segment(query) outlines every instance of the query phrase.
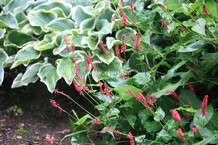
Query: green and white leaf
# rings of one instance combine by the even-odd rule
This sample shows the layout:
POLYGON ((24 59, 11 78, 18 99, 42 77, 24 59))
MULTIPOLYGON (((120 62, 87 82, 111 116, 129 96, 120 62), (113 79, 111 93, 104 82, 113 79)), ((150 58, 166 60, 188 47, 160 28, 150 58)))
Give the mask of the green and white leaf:
POLYGON ((205 30, 206 20, 202 18, 199 18, 196 22, 196 24, 192 27, 193 28, 191 29, 199 34, 206 35, 205 32, 205 30))
POLYGON ((51 49, 53 49, 55 46, 54 42, 55 44, 55 37, 57 37, 53 34, 47 34, 43 37, 45 38, 41 41, 36 42, 35 46, 34 44, 34 49, 38 51, 43 51, 51 49))
POLYGON ((11 1, 6 5, 5 10, 6 12, 10 12, 15 14, 23 11, 32 4, 33 4, 34 0, 27 0, 29 1, 25 0, 13 0, 11 1))
POLYGON ((6 33, 6 29, 0 29, 0 39, 4 38, 4 34, 6 33))
POLYGON ((74 27, 74 22, 71 20, 63 18, 58 18, 53 20, 46 26, 46 30, 47 29, 53 32, 68 30, 73 29, 74 27))
POLYGON ((4 63, 7 59, 8 57, 7 53, 2 49, 0 47, 0 86, 1 86, 4 79, 4 63))
POLYGON ((21 80, 23 75, 23 73, 19 73, 15 78, 12 83, 11 89, 12 88, 18 88, 24 86, 24 85, 21 80))
POLYGON ((105 55, 102 51, 102 50, 99 49, 101 48, 96 48, 98 49, 93 50, 93 53, 104 63, 109 65, 114 59, 115 57, 113 50, 114 49, 107 50, 109 51, 109 55, 105 55))
POLYGON ((18 29, 19 27, 18 28, 18 23, 16 18, 14 14, 10 13, 4 13, 0 15, 0 28, 4 28, 7 27, 13 29, 18 29))

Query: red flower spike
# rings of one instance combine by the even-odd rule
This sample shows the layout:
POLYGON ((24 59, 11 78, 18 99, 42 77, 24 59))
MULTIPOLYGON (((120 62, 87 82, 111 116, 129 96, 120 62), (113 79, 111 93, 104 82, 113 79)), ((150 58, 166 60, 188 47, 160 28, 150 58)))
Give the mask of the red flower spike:
POLYGON ((127 78, 128 80, 128 76, 126 74, 120 73, 119 73, 122 78, 126 80, 127 78))
POLYGON ((104 84, 104 92, 108 97, 112 98, 112 96, 109 91, 108 85, 105 83, 104 84))
POLYGON ((48 135, 47 134, 44 140, 44 141, 52 144, 57 141, 59 140, 52 136, 51 138, 49 135, 48 135))
POLYGON ((89 64, 86 60, 84 63, 85 67, 84 65, 84 70, 86 73, 89 72, 89 64))
POLYGON ((127 17, 125 12, 122 12, 122 20, 121 25, 124 27, 128 26, 127 25, 127 17))
POLYGON ((121 0, 122 5, 123 7, 125 2, 123 1, 125 0, 121 0))
POLYGON ((50 99, 50 104, 54 107, 56 108, 61 112, 65 111, 60 107, 61 106, 57 103, 56 102, 56 101, 52 99, 50 99))
POLYGON ((104 53, 104 54, 108 56, 110 54, 108 50, 104 47, 104 42, 101 40, 99 43, 100 47, 104 53))
POLYGON ((103 130, 111 132, 109 131, 113 131, 110 129, 111 128, 107 126, 103 128, 103 130))
POLYGON ((75 46, 72 42, 72 46, 71 46, 73 54, 75 51, 75 46))
POLYGON ((104 94, 103 87, 103 83, 101 82, 99 82, 100 93, 103 94, 104 94))
POLYGON ((192 95, 195 95, 195 91, 193 85, 192 86, 191 82, 187 82, 189 83, 187 84, 192 95))
POLYGON ((204 14, 207 18, 209 15, 208 11, 205 4, 203 7, 203 10, 204 14))
POLYGON ((69 46, 68 40, 67 36, 63 36, 65 37, 63 38, 65 43, 66 43, 66 52, 69 52, 70 51, 69 46))
POLYGON ((130 2, 130 7, 132 11, 132 13, 135 13, 135 7, 133 2, 130 2))
POLYGON ((182 139, 183 143, 184 141, 185 143, 186 139, 180 127, 178 130, 177 128, 177 132, 176 130, 178 136, 182 139))
POLYGON ((159 7, 165 12, 167 12, 167 10, 165 6, 161 4, 158 4, 159 7))
POLYGON ((137 39, 135 41, 135 45, 137 53, 138 52, 140 51, 140 41, 141 41, 140 37, 140 33, 138 31, 137 35, 137 39))
POLYGON ((122 59, 122 58, 120 54, 120 50, 119 45, 116 45, 115 50, 116 55, 121 61, 122 59))
POLYGON ((91 54, 88 54, 86 60, 87 58, 88 63, 91 65, 94 70, 97 70, 96 66, 94 65, 92 61, 92 57, 91 54))
POLYGON ((129 35, 132 41, 135 42, 135 38, 133 34, 131 34, 129 35))
POLYGON ((76 72, 76 77, 77 77, 81 85, 84 81, 83 78, 77 73, 76 72))
POLYGON ((180 124, 181 124, 181 118, 179 114, 176 110, 172 109, 170 111, 173 119, 180 124))
POLYGON ((208 95, 205 95, 202 103, 201 111, 203 116, 205 116, 207 114, 206 109, 206 108, 208 104, 208 95))
POLYGON ((84 95, 83 90, 82 92, 82 87, 80 87, 78 83, 75 81, 73 81, 74 86, 76 91, 79 92, 80 95, 84 95))
POLYGON ((122 6, 118 5, 118 10, 122 12, 124 12, 122 6))
POLYGON ((153 95, 152 97, 154 105, 155 103, 156 105, 157 99, 156 95, 153 95))
POLYGON ((131 132, 129 132, 127 136, 130 141, 130 145, 135 145, 133 137, 131 132))
POLYGON ((113 130, 113 133, 119 135, 122 133, 118 130, 113 130))
POLYGON ((195 136, 198 131, 197 127, 195 125, 193 128, 192 126, 192 131, 195 136))
POLYGON ((162 17, 161 22, 162 24, 165 29, 168 30, 168 27, 164 19, 162 17))
POLYGON ((133 20, 131 21, 132 25, 136 26, 136 22, 137 21, 133 20))
POLYGON ((155 103, 151 100, 150 96, 151 97, 149 93, 146 95, 146 97, 147 101, 150 106, 153 106, 154 104, 155 103))
POLYGON ((121 48, 123 53, 127 52, 126 51, 126 45, 122 45, 121 48))
POLYGON ((124 54, 126 51, 126 47, 125 40, 125 36, 126 35, 122 34, 122 44, 121 48, 124 54))
POLYGON ((96 119, 92 122, 92 125, 99 125, 100 124, 100 120, 96 119))
POLYGON ((146 102, 146 100, 142 93, 141 92, 137 92, 136 100, 142 103, 146 102))
POLYGON ((178 106, 180 102, 180 98, 176 92, 175 91, 171 91, 171 90, 166 93, 168 93, 172 95, 173 96, 177 106, 178 106))
POLYGON ((127 92, 128 94, 134 97, 136 96, 131 92, 130 88, 127 89, 127 90, 127 92))

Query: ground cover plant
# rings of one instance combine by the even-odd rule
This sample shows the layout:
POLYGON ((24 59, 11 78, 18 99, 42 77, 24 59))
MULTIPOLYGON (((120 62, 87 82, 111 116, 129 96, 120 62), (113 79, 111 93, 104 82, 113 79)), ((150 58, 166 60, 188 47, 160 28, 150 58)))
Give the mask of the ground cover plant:
POLYGON ((73 102, 88 114, 81 116, 74 111, 70 112, 65 111, 54 99, 50 100, 51 105, 68 114, 73 132, 65 137, 71 137, 72 144, 84 144, 88 143, 101 144, 197 144, 218 144, 217 106, 217 94, 215 93, 218 82, 218 55, 217 2, 213 0, 197 1, 173 0, 65 0, 61 1, 51 0, 13 0, 15 1, 6 0, 1 2, 0 29, 0 85, 4 78, 4 71, 10 67, 11 72, 15 69, 18 73, 12 84, 12 88, 24 86, 39 80, 45 84, 50 92, 59 94, 73 102), (64 79, 67 84, 74 86, 81 96, 86 98, 88 103, 96 109, 93 111, 87 110, 85 106, 76 102, 74 94, 67 94, 55 86, 60 79, 64 79))

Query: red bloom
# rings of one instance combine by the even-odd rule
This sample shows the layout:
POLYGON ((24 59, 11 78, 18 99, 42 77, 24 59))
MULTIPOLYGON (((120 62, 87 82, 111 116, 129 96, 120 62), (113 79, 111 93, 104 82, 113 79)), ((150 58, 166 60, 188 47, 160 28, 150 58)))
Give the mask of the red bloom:
POLYGON ((74 63, 74 73, 77 74, 78 72, 78 68, 79 70, 77 63, 76 62, 76 58, 72 58, 74 59, 72 60, 74 63))
POLYGON ((113 130, 113 133, 119 135, 122 133, 118 130, 113 130))
POLYGON ((122 6, 123 6, 125 2, 123 1, 125 0, 121 0, 122 6))
POLYGON ((180 127, 178 130, 177 128, 177 132, 176 130, 178 136, 182 139, 183 143, 184 141, 185 143, 186 139, 180 127))
POLYGON ((133 2, 130 2, 130 7, 132 11, 132 13, 135 13, 135 7, 133 2))
POLYGON ((205 116, 207 114, 206 109, 206 108, 208 104, 208 95, 205 95, 202 103, 201 111, 203 116, 205 116))
POLYGON ((135 41, 135 45, 137 53, 138 52, 140 51, 140 41, 141 41, 140 37, 140 33, 138 31, 137 38, 135 41))
POLYGON ((67 36, 63 36, 65 37, 63 38, 65 43, 66 43, 66 52, 69 52, 70 51, 69 46, 68 40, 67 36))
POLYGON ((127 17, 125 12, 122 12, 122 20, 121 25, 124 27, 128 26, 127 25, 127 17))
POLYGON ((189 83, 187 84, 192 95, 195 95, 195 91, 193 85, 192 86, 191 82, 187 82, 189 83))
POLYGON ((209 15, 208 11, 205 4, 203 7, 203 10, 204 14, 207 18, 209 15))
POLYGON ((72 42, 72 47, 71 45, 72 49, 72 52, 75 52, 75 46, 72 42))
POLYGON ((147 103, 145 98, 141 92, 137 92, 136 100, 137 100, 142 103, 143 103, 144 106, 147 110, 151 110, 151 108, 148 103, 147 103))
POLYGON ((122 44, 121 48, 124 54, 126 51, 126 47, 125 40, 125 36, 126 35, 122 34, 122 44))
POLYGON ((50 135, 46 135, 45 140, 44 138, 45 142, 47 142, 52 144, 57 141, 59 140, 53 137, 54 136, 50 137, 50 135))
POLYGON ((104 84, 104 92, 108 97, 112 98, 112 95, 111 95, 107 84, 105 82, 104 84))
POLYGON ((165 12, 167 11, 166 7, 164 5, 160 4, 157 5, 165 12))
POLYGON ((102 82, 99 82, 100 93, 103 94, 104 94, 103 87, 102 88, 103 84, 102 82))
POLYGON ((153 106, 154 104, 155 103, 151 100, 150 96, 151 97, 149 93, 146 95, 146 97, 147 101, 150 106, 153 106))
POLYGON ((179 123, 180 125, 181 121, 181 118, 179 114, 176 110, 172 109, 170 111, 173 119, 179 123))
POLYGON ((77 73, 76 72, 76 76, 81 84, 84 82, 83 78, 77 73))
POLYGON ((131 132, 129 132, 127 136, 128 137, 130 141, 130 145, 135 145, 133 137, 131 132))
POLYGON ((101 40, 99 43, 100 47, 104 53, 104 54, 108 56, 110 54, 108 50, 104 47, 104 42, 101 40))
POLYGON ((192 127, 192 131, 194 135, 198 132, 198 131, 197 127, 193 126, 195 127, 192 127))
POLYGON ((180 98, 176 92, 171 90, 167 91, 167 93, 171 94, 173 96, 177 106, 178 106, 180 102, 180 98))
POLYGON ((57 102, 56 104, 56 101, 52 99, 50 99, 50 104, 54 107, 58 109, 59 109, 60 112, 64 111, 60 106, 57 102))
POLYGON ((95 70, 97 70, 96 66, 94 65, 92 61, 92 57, 91 54, 88 54, 86 60, 87 58, 88 63, 91 64, 92 68, 95 70))
POLYGON ((165 29, 168 30, 168 27, 164 19, 162 17, 161 22, 162 24, 165 29))
POLYGON ((76 81, 73 81, 74 86, 76 91, 79 92, 80 95, 84 95, 84 94, 81 87, 79 85, 76 81))
POLYGON ((126 74, 120 73, 119 73, 122 78, 126 80, 127 78, 128 80, 128 76, 126 74))
POLYGON ((136 22, 137 21, 133 20, 131 21, 132 25, 136 26, 136 22))
POLYGON ((157 100, 157 99, 156 95, 154 95, 152 96, 153 102, 155 105, 157 100))
POLYGON ((115 50, 116 56, 120 59, 122 60, 122 58, 120 54, 120 50, 119 45, 116 45, 115 50))
POLYGON ((130 36, 131 40, 135 42, 135 38, 133 34, 128 35, 130 36))
POLYGON ((84 69, 85 72, 89 72, 89 64, 86 60, 84 63, 85 66, 84 69))
POLYGON ((100 124, 100 120, 96 119, 92 122, 92 125, 99 125, 100 124))
POLYGON ((128 94, 134 97, 136 96, 131 92, 130 88, 127 89, 127 90, 127 92, 128 94))

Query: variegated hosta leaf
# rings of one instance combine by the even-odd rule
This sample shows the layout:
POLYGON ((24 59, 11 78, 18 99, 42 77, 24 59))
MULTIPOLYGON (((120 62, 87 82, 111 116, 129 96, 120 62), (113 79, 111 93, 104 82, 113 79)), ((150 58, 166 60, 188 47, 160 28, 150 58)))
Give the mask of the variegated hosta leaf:
POLYGON ((118 40, 116 40, 112 37, 107 37, 106 40, 107 48, 110 49, 114 46, 118 44, 120 44, 118 45, 122 44, 122 42, 118 40))
POLYGON ((23 11, 28 7, 35 1, 33 0, 27 0, 29 1, 25 0, 13 0, 11 1, 10 2, 10 3, 6 5, 5 10, 6 12, 10 12, 15 14, 23 11))
POLYGON ((96 18, 89 18, 85 20, 83 20, 80 24, 80 33, 87 33, 87 31, 92 30, 95 28, 95 24, 96 18))
POLYGON ((23 86, 25 85, 21 82, 21 81, 23 74, 24 73, 19 73, 15 78, 12 83, 11 89, 12 88, 17 88, 23 86))
POLYGON ((69 30, 74 28, 74 22, 71 20, 63 18, 59 18, 55 19, 49 23, 46 27, 48 30, 55 32, 60 31, 69 30))
POLYGON ((26 69, 26 70, 21 79, 22 84, 26 85, 25 86, 29 84, 30 83, 35 83, 38 79, 39 77, 37 75, 38 72, 40 67, 42 64, 43 63, 36 63, 31 65, 26 69))
POLYGON ((0 28, 4 28, 7 27, 13 29, 18 29, 19 27, 18 28, 18 23, 16 17, 11 13, 4 13, 0 15, 0 28))
POLYGON ((83 45, 86 45, 87 43, 88 48, 92 50, 96 48, 97 48, 96 42, 94 38, 92 37, 88 37, 84 36, 81 41, 82 46, 83 45))
POLYGON ((40 26, 43 31, 47 31, 45 27, 48 24, 53 20, 57 18, 56 12, 55 14, 53 11, 40 10, 36 10, 38 11, 30 11, 30 13, 28 15, 28 19, 31 25, 34 26, 40 26))
POLYGON ((129 36, 131 35, 129 34, 131 34, 135 35, 137 32, 131 28, 124 28, 126 29, 119 30, 116 34, 116 39, 120 40, 121 42, 122 40, 122 36, 124 33, 125 37, 125 44, 127 45, 131 45, 132 41, 129 36))
POLYGON ((54 34, 47 34, 45 35, 43 40, 38 42, 34 45, 34 49, 39 51, 43 51, 51 49, 53 49, 55 45, 55 38, 54 34))
POLYGON ((14 61, 14 62, 11 68, 17 67, 18 66, 22 64, 26 64, 26 63, 28 64, 31 60, 36 59, 38 59, 40 56, 41 54, 42 53, 34 49, 32 44, 30 44, 24 47, 20 50, 19 50, 15 56, 14 61))
POLYGON ((74 69, 74 65, 73 61, 69 58, 64 58, 60 60, 59 60, 57 64, 57 74, 61 77, 63 77, 67 84, 70 85, 72 84, 72 81, 75 76, 74 69))
POLYGON ((115 56, 113 50, 114 49, 107 50, 109 51, 109 55, 105 55, 101 49, 99 48, 98 48, 94 50, 93 53, 94 54, 104 63, 107 64, 109 64, 114 60, 115 56))
POLYGON ((11 31, 7 36, 7 42, 6 40, 4 45, 7 46, 14 46, 20 48, 21 48, 27 44, 28 43, 32 41, 35 41, 36 39, 30 35, 28 35, 19 31, 11 31))
POLYGON ((40 79, 41 82, 45 83, 45 86, 46 84, 48 90, 51 92, 53 92, 55 88, 57 82, 60 78, 57 73, 56 70, 56 69, 52 64, 48 63, 47 63, 43 65, 42 65, 39 70, 38 75, 40 79))
POLYGON ((72 17, 73 21, 74 19, 76 23, 76 27, 79 27, 81 22, 92 17, 92 16, 88 14, 84 11, 85 7, 79 6, 77 6, 73 8, 72 17))
POLYGON ((98 33, 105 34, 113 33, 112 32, 113 24, 107 21, 109 20, 106 19, 101 19, 97 21, 96 26, 96 27, 98 31, 98 33))
MULTIPOLYGON (((70 15, 71 11, 72 8, 70 4, 62 1, 59 2, 55 1, 49 1, 51 2, 46 2, 44 3, 39 5, 33 9, 34 11, 37 10, 51 10, 55 8, 57 8, 63 12, 61 15, 65 16, 63 17, 68 17, 70 15)), ((58 12, 56 10, 52 10, 54 11, 58 12)), ((58 13, 57 14, 58 16, 58 13)))
POLYGON ((8 56, 6 52, 2 49, 0 47, 0 87, 4 79, 4 63, 6 59, 7 61, 8 56))
POLYGON ((4 38, 4 34, 6 33, 6 29, 0 29, 0 39, 4 38))
POLYGON ((75 5, 78 6, 76 5, 87 6, 92 6, 92 1, 94 0, 74 0, 73 3, 74 1, 74 5, 75 5))

